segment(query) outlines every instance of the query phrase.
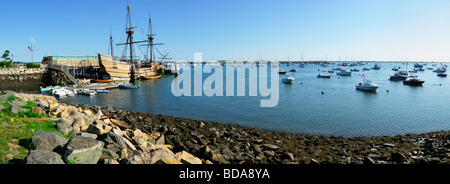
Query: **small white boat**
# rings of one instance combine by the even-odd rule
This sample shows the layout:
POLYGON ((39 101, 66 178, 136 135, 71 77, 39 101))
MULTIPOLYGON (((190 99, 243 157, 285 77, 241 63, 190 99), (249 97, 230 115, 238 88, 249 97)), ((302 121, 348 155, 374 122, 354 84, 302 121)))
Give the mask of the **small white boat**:
POLYGON ((67 96, 72 97, 76 96, 75 95, 75 93, 71 90, 66 89, 67 96))
POLYGON ((107 93, 111 92, 107 89, 91 89, 89 90, 94 90, 98 93, 107 93))
POLYGON ((135 85, 131 83, 126 83, 128 84, 121 84, 120 83, 119 88, 126 89, 136 89, 140 87, 139 85, 135 85))
POLYGON ((331 78, 331 75, 330 74, 322 73, 320 74, 319 75, 318 73, 317 78, 331 78))
POLYGON ((52 86, 49 86, 44 88, 41 86, 40 88, 41 94, 46 94, 50 93, 54 90, 56 90, 60 88, 59 86, 54 86, 56 87, 52 86))
POLYGON ((66 96, 67 96, 67 90, 63 89, 65 88, 59 88, 61 89, 52 90, 52 95, 59 97, 66 96))
POLYGON ((295 80, 291 73, 286 73, 286 75, 282 80, 282 82, 290 84, 293 83, 294 79, 295 80))
POLYGON ((351 73, 351 71, 347 71, 345 68, 344 70, 340 70, 342 71, 336 73, 337 75, 346 76, 351 76, 352 71, 351 73))
POLYGON ((355 86, 357 90, 370 91, 376 91, 379 86, 374 83, 372 79, 366 78, 364 78, 363 81, 363 83, 359 83, 359 84, 355 86))
POLYGON ((95 90, 91 90, 85 89, 83 91, 82 89, 82 94, 85 95, 90 96, 94 96, 97 92, 95 90))

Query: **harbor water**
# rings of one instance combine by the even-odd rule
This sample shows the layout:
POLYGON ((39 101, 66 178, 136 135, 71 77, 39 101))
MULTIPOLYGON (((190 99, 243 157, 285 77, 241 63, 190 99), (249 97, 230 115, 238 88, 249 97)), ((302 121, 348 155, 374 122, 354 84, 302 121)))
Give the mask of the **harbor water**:
MULTIPOLYGON (((79 95, 74 97, 61 97, 62 101, 93 105, 108 106, 130 110, 175 116, 179 117, 231 124, 236 124, 269 130, 274 130, 292 133, 350 137, 369 136, 381 136, 414 133, 423 133, 450 129, 449 97, 450 83, 446 77, 439 77, 431 70, 427 70, 414 74, 426 82, 421 86, 413 86, 403 85, 402 81, 389 81, 389 76, 395 72, 390 69, 400 66, 404 71, 407 66, 403 63, 380 63, 382 69, 363 71, 364 67, 373 68, 374 62, 366 65, 350 67, 333 65, 326 67, 314 64, 309 64, 302 68, 297 64, 288 66, 282 63, 280 67, 287 71, 293 68, 298 69, 293 74, 294 80, 293 84, 282 83, 283 75, 279 75, 279 101, 276 107, 260 107, 260 101, 268 97, 254 96, 249 96, 248 79, 250 74, 246 73, 246 96, 235 96, 226 96, 224 91, 224 96, 174 96, 170 88, 175 76, 167 75, 159 79, 138 81, 139 89, 113 89, 108 93, 101 93, 91 97, 79 95), (331 78, 317 78, 316 75, 338 67, 349 69, 358 68, 360 72, 352 72, 352 76, 339 76, 333 73, 331 78), (364 81, 362 76, 372 79, 379 87, 376 92, 367 92, 356 90, 355 85, 364 81)), ((429 63, 424 68, 432 67, 436 69, 440 64, 433 66, 429 63)), ((413 70, 413 64, 409 63, 408 70, 413 70)), ((211 74, 203 74, 203 82, 207 77, 211 74)), ((225 85, 225 65, 223 69, 225 85)), ((237 71, 246 68, 237 67, 237 71)), ((192 88, 195 83, 191 82, 192 88)))

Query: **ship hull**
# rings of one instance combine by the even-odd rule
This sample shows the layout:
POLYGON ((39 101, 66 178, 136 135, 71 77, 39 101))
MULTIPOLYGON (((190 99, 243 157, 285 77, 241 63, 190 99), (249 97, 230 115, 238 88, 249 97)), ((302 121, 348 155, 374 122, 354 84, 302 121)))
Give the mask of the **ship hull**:
MULTIPOLYGON (((101 72, 109 74, 114 81, 125 81, 130 80, 130 74, 131 64, 127 62, 122 61, 120 61, 124 59, 117 57, 102 54, 98 54, 99 64, 100 64, 101 72)), ((135 68, 135 78, 139 78, 143 76, 146 77, 155 76, 156 72, 152 71, 152 68, 148 67, 141 67, 139 68, 135 68)))
POLYGON ((111 77, 113 80, 122 79, 130 78, 130 72, 131 64, 119 60, 122 59, 117 57, 107 55, 99 54, 98 53, 98 58, 101 69, 101 73, 102 72, 108 73, 111 77))

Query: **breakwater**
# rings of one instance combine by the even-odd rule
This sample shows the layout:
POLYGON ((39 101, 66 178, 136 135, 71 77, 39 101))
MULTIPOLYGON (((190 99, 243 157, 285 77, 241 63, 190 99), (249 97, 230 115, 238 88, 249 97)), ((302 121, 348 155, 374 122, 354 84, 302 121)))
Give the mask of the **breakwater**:
MULTIPOLYGON (((11 99, 7 103, 10 107, 4 109, 2 113, 9 113, 13 108, 21 110, 24 101, 38 104, 31 111, 47 115, 55 121, 55 127, 59 132, 24 130, 34 132, 30 139, 34 143, 35 149, 30 149, 28 154, 22 163, 61 163, 146 164, 160 163, 167 164, 183 163, 194 164, 251 164, 256 163, 267 164, 387 164, 434 163, 448 163, 450 158, 450 131, 421 134, 411 134, 394 136, 372 137, 357 137, 353 138, 295 134, 257 129, 243 126, 218 123, 131 111, 110 107, 95 106, 63 102, 59 102, 53 97, 42 95, 35 95, 6 91, 0 97, 4 99, 11 99), (14 99, 6 97, 13 95, 14 99), (67 138, 62 136, 61 131, 67 138), (62 155, 62 159, 57 155, 62 155)), ((14 127, 22 127, 12 122, 6 122, 1 124, 3 131, 13 131, 14 127)))

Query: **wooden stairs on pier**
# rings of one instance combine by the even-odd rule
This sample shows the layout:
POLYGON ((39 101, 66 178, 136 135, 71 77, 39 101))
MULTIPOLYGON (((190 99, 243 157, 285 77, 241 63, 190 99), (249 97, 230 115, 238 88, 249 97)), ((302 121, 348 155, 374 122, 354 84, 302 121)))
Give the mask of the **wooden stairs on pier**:
POLYGON ((70 73, 67 67, 65 68, 64 66, 58 65, 48 65, 48 68, 51 69, 63 72, 69 79, 71 81, 76 85, 79 85, 79 81, 71 74, 70 73))

